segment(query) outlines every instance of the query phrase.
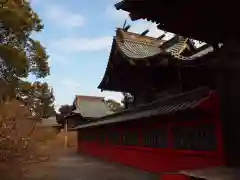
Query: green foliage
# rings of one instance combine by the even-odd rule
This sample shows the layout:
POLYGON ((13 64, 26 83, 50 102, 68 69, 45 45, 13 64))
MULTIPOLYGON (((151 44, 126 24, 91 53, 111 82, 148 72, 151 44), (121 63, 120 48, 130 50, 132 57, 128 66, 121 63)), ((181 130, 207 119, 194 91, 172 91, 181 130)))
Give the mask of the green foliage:
POLYGON ((69 105, 65 104, 67 105, 61 105, 60 109, 59 107, 59 112, 63 115, 67 115, 71 113, 73 110, 73 106, 69 105))
POLYGON ((31 72, 37 76, 38 78, 47 77, 45 76, 49 75, 49 67, 47 61, 48 57, 46 53, 45 48, 41 45, 39 41, 35 41, 31 40, 31 47, 32 51, 29 56, 30 61, 30 72, 31 72))
POLYGON ((0 54, 3 61, 1 62, 4 63, 0 66, 3 66, 1 72, 0 70, 1 76, 2 76, 6 78, 10 76, 14 76, 14 75, 18 77, 27 77, 28 73, 28 67, 29 67, 27 58, 26 57, 25 52, 19 50, 11 45, 8 45, 0 44, 0 54))
MULTIPOLYGON (((30 72, 38 78, 43 78, 49 75, 48 55, 46 53, 45 49, 39 41, 33 40, 30 36, 32 32, 38 32, 43 29, 43 25, 40 19, 36 13, 31 9, 29 2, 22 0, 0 0, 0 62, 1 60, 0 75, 1 87, 6 89, 13 88, 9 94, 9 98, 16 96, 16 90, 18 93, 21 88, 17 87, 23 82, 19 78, 27 78, 30 72)), ((0 94, 1 98, 7 96, 7 94, 0 94)))
POLYGON ((17 98, 22 101, 38 116, 43 117, 47 117, 54 114, 54 110, 53 101, 54 101, 53 90, 45 83, 36 82, 32 84, 21 79, 27 78, 30 73, 34 75, 38 78, 43 78, 49 75, 48 56, 45 49, 40 42, 31 38, 31 33, 40 31, 44 28, 39 17, 32 9, 26 0, 0 0, 0 71, 0 83, 1 87, 0 92, 0 99, 2 103, 10 98, 17 98))
POLYGON ((1 20, 3 23, 3 28, 5 29, 7 34, 13 34, 13 36, 17 36, 18 39, 30 37, 29 36, 32 31, 40 32, 43 28, 43 24, 42 24, 40 19, 36 13, 34 12, 30 6, 29 2, 28 2, 24 0, 8 0, 6 1, 0 1, 1 8, 0 10, 0 14, 1 20))
POLYGON ((28 2, 20 0, 9 0, 2 3, 2 7, 0 10, 0 33, 1 31, 0 44, 4 47, 1 47, 0 57, 5 61, 9 70, 17 64, 17 67, 25 70, 24 76, 25 78, 31 72, 39 78, 49 75, 48 58, 44 47, 37 41, 33 40, 30 36, 33 31, 38 32, 42 30, 43 26, 37 14, 33 12, 28 2), (13 51, 15 53, 9 53, 13 51))
POLYGON ((49 117, 55 115, 54 104, 53 105, 54 101, 53 89, 49 87, 47 83, 43 83, 35 82, 32 86, 33 97, 35 98, 33 102, 34 102, 34 105, 31 106, 35 108, 35 110, 36 114, 41 117, 49 117))
POLYGON ((73 109, 73 106, 65 104, 66 105, 61 105, 61 107, 59 109, 59 114, 56 115, 57 122, 62 125, 64 125, 66 120, 65 119, 66 116, 72 113, 73 109))
POLYGON ((39 117, 46 118, 52 116, 56 114, 54 108, 54 100, 53 89, 49 87, 47 83, 44 83, 36 82, 32 84, 25 82, 22 81, 18 86, 19 86, 18 91, 19 98, 24 104, 28 106, 31 111, 32 111, 34 115, 39 117))

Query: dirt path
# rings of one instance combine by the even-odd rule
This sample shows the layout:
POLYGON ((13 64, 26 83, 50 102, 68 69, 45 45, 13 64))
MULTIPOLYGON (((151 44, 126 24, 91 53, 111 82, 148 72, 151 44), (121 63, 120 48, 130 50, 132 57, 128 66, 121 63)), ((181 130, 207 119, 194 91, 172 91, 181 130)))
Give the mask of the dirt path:
POLYGON ((64 143, 64 135, 62 134, 58 135, 54 142, 49 144, 45 147, 47 151, 54 155, 50 160, 40 163, 35 163, 26 167, 26 171, 24 173, 24 180, 86 180, 151 180, 160 179, 151 173, 139 171, 128 167, 122 166, 112 163, 102 161, 95 158, 84 156, 76 152, 76 133, 70 133, 69 136, 70 147, 66 149, 63 145, 64 143))
POLYGON ((101 161, 94 158, 79 155, 72 150, 65 154, 61 157, 53 161, 40 164, 36 166, 35 164, 28 172, 25 176, 26 179, 33 180, 74 180, 132 180, 151 180, 160 179, 155 175, 151 174, 147 172, 139 171, 131 168, 118 165, 111 163, 101 161))

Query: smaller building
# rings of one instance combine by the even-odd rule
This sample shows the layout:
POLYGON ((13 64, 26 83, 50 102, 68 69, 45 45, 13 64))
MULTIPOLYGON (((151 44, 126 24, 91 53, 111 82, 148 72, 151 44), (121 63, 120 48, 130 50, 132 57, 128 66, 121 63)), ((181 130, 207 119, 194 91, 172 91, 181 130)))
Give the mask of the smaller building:
POLYGON ((68 127, 71 128, 72 128, 78 125, 83 124, 94 121, 102 117, 109 115, 113 113, 108 107, 103 97, 87 96, 77 95, 74 100, 73 103, 73 111, 67 116, 65 118, 68 122, 68 127))

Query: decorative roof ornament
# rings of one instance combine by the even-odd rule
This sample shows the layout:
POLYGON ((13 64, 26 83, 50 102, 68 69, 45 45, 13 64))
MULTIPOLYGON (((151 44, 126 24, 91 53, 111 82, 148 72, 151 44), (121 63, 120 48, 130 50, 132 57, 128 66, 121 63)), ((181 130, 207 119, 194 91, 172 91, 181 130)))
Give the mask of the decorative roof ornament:
POLYGON ((147 35, 148 32, 149 34, 149 29, 147 29, 140 34, 143 36, 147 35))
POLYGON ((125 19, 122 29, 124 29, 126 25, 127 21, 127 19, 125 19))
POLYGON ((129 25, 126 25, 127 23, 127 19, 125 19, 122 29, 127 32, 131 27, 132 26, 128 24, 129 25))
POLYGON ((158 37, 157 40, 162 40, 166 35, 166 33, 164 33, 158 37))
POLYGON ((131 25, 127 25, 124 29, 126 31, 128 31, 131 27, 131 25))

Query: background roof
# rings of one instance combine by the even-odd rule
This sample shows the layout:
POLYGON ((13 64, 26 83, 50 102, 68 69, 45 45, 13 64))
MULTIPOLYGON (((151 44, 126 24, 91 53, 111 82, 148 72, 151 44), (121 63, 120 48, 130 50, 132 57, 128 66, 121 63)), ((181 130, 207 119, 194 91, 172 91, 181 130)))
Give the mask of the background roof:
POLYGON ((75 113, 79 113, 85 118, 97 118, 105 116, 113 113, 106 105, 103 97, 85 96, 76 96, 75 102, 74 103, 76 107, 75 113))

